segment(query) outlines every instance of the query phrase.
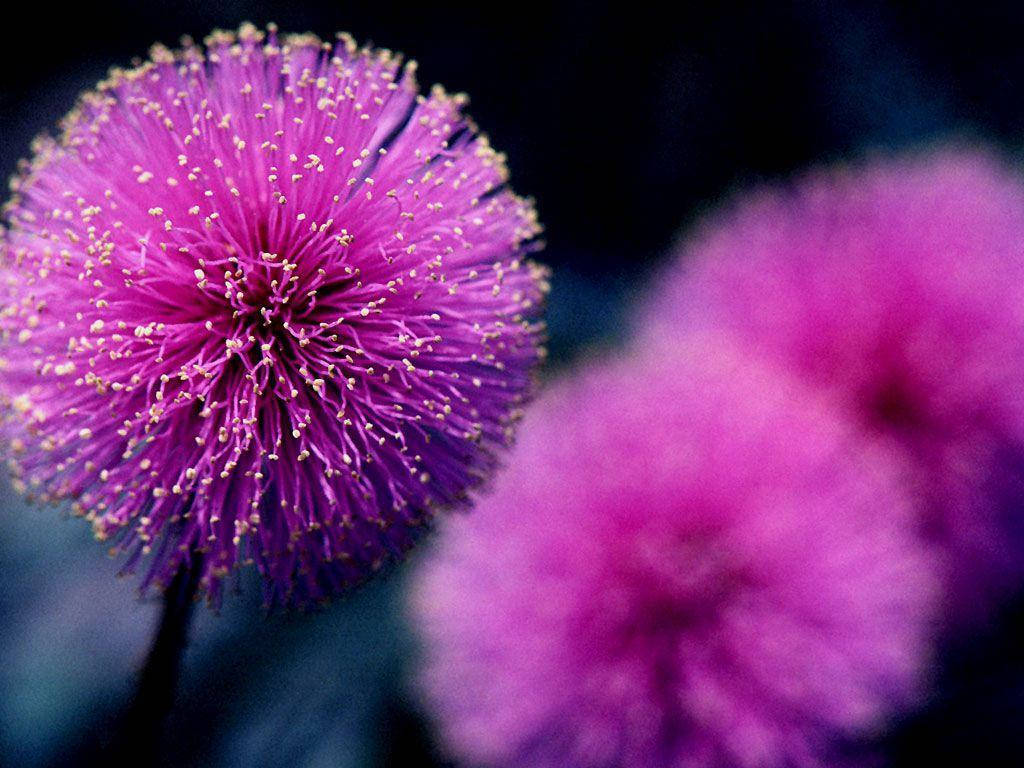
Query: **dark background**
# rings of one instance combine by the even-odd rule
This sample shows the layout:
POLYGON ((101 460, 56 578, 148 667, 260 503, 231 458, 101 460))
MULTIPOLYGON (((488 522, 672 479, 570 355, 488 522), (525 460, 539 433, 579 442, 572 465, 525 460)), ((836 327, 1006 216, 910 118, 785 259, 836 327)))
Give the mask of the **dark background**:
MULTIPOLYGON (((951 137, 990 141, 1015 154, 1024 141, 1024 10, 1020 3, 882 2, 678 3, 655 8, 639 3, 216 2, 138 3, 95 0, 59 8, 43 2, 19 5, 20 21, 7 15, 0 53, 0 174, 10 175, 35 133, 51 126, 111 65, 125 65, 155 41, 173 44, 184 33, 201 39, 211 28, 275 21, 286 31, 312 31, 329 38, 339 29, 418 59, 422 85, 437 81, 472 95, 471 114, 509 158, 514 188, 535 197, 547 229, 545 259, 555 271, 549 318, 555 368, 589 345, 614 342, 624 309, 688 223, 734 190, 815 164, 951 137)), ((439 766, 432 731, 408 685, 416 648, 401 612, 404 585, 415 570, 404 567, 317 615, 264 617, 251 578, 218 616, 200 610, 185 660, 182 687, 163 750, 171 766, 439 766)), ((90 538, 86 524, 22 504, 4 485, 0 490, 0 765, 18 766, 91 764, 130 694, 159 606, 136 601, 131 581, 115 581, 116 566, 90 538)), ((889 766, 1019 765, 1024 742, 1024 610, 1019 608, 944 653, 938 689, 928 709, 903 723, 883 746, 889 766)))

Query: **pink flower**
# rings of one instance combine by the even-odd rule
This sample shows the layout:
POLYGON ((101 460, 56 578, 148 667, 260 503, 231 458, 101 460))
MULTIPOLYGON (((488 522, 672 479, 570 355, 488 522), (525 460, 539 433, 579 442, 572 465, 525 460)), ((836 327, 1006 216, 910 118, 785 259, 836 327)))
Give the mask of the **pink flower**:
POLYGON ((66 118, 60 140, 41 139, 16 180, 0 248, 6 305, 0 320, 4 373, 0 394, 16 418, 9 426, 17 479, 43 499, 73 498, 100 538, 113 537, 135 559, 153 553, 144 585, 167 583, 181 562, 201 562, 202 586, 216 601, 225 574, 253 560, 264 576, 268 601, 309 602, 346 588, 409 547, 434 509, 457 502, 492 466, 529 387, 540 349, 543 270, 524 260, 538 229, 532 205, 509 192, 504 164, 462 112, 465 99, 437 88, 421 96, 409 65, 387 51, 360 49, 345 35, 332 45, 310 35, 282 36, 246 27, 173 52, 158 46, 138 69, 114 72, 66 118))
POLYGON ((933 590, 930 562, 904 521, 909 505, 884 462, 862 452, 842 421, 815 406, 806 393, 718 346, 686 346, 595 365, 552 389, 527 415, 514 460, 472 515, 451 519, 414 585, 413 614, 426 642, 423 687, 451 751, 473 763, 532 768, 786 767, 835 765, 832 747, 877 728, 893 708, 913 698, 927 653, 933 590))
POLYGON ((709 326, 733 334, 748 350, 785 365, 832 398, 842 410, 905 465, 905 474, 919 503, 919 526, 944 557, 951 603, 965 619, 974 616, 1024 580, 1024 208, 1024 186, 998 159, 983 153, 948 149, 812 174, 790 186, 749 195, 707 222, 680 250, 676 262, 662 277, 662 294, 647 317, 647 334, 661 338, 709 326))

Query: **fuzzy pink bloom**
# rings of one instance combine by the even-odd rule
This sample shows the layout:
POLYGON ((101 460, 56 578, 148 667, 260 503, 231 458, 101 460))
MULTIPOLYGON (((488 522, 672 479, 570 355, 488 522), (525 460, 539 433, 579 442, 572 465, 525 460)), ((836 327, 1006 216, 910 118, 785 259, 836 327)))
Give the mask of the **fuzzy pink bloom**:
POLYGON ((702 347, 596 365, 546 394, 524 421, 515 459, 472 515, 451 519, 416 583, 412 612, 426 640, 423 685, 451 750, 486 765, 538 768, 674 768, 832 766, 832 746, 878 727, 893 706, 913 697, 927 650, 933 591, 930 562, 899 517, 908 505, 884 465, 858 451, 843 422, 812 406, 803 393, 724 351, 702 347))
POLYGON ((166 584, 182 562, 200 561, 202 587, 216 600, 226 573, 253 561, 264 575, 268 601, 311 602, 353 584, 410 546, 434 509, 457 502, 494 465, 540 358, 542 270, 525 259, 538 228, 532 205, 509 191, 504 162, 461 111, 466 100, 439 89, 420 95, 410 64, 387 51, 359 48, 345 35, 333 43, 246 27, 173 52, 158 46, 138 69, 115 72, 66 119, 59 140, 41 139, 15 182, 0 241, 4 298, 0 400, 13 406, 9 427, 17 479, 43 499, 73 498, 100 538, 113 538, 135 560, 152 554, 145 584, 166 584))
POLYGON ((821 390, 901 461, 920 505, 920 525, 944 557, 951 604, 961 619, 974 617, 1024 579, 1024 200, 1024 185, 996 159, 983 153, 945 150, 813 174, 788 187, 750 195, 708 222, 683 248, 664 280, 663 294, 648 317, 648 332, 661 338, 707 325, 733 333, 748 349, 789 367, 821 390))

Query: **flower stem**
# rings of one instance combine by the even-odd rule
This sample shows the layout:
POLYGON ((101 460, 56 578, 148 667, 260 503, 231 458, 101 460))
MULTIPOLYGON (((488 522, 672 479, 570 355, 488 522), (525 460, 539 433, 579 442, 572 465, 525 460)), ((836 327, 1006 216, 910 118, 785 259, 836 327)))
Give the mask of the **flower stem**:
POLYGON ((164 594, 162 614, 152 645, 139 677, 135 696, 124 715, 117 751, 137 755, 153 754, 158 762, 165 735, 164 726, 173 706, 177 690, 180 669, 188 637, 201 570, 198 560, 183 562, 164 594))

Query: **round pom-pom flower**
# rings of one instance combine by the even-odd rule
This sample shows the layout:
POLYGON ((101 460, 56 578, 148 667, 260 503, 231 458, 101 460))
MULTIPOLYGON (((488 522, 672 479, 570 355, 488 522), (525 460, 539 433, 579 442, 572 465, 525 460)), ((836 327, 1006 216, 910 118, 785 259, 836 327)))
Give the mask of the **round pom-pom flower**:
POLYGON ((515 457, 471 515, 449 519, 416 579, 411 613, 425 640, 422 686, 449 749, 472 764, 526 768, 831 767, 842 746, 875 730, 892 710, 915 697, 927 657, 935 590, 931 560, 903 519, 910 506, 886 462, 860 451, 844 421, 813 405, 799 389, 720 348, 697 346, 598 364, 557 386, 532 407, 520 431, 515 457))
POLYGON ((919 505, 920 527, 944 557, 952 617, 958 621, 978 618, 1024 580, 1024 289, 1024 184, 993 156, 981 152, 945 148, 894 159, 878 159, 861 166, 814 173, 788 187, 751 194, 708 222, 682 248, 674 265, 662 276, 662 293, 647 318, 649 335, 664 337, 710 326, 731 333, 747 350, 782 364, 827 395, 901 462, 919 505))
POLYGON ((150 60, 129 71, 115 71, 65 119, 59 139, 41 138, 16 180, 3 219, 3 396, 15 418, 7 427, 17 480, 43 499, 73 498, 100 538, 112 537, 135 560, 151 552, 145 584, 165 585, 184 561, 201 569, 201 586, 216 601, 225 576, 239 563, 256 562, 270 602, 308 602, 341 590, 407 547, 435 508, 457 502, 491 467, 507 437, 540 356, 542 269, 525 260, 538 229, 532 205, 508 191, 504 163, 462 113, 464 99, 436 88, 421 96, 409 65, 387 51, 357 48, 345 35, 332 45, 311 36, 280 36, 246 27, 176 51, 154 47, 150 60))

